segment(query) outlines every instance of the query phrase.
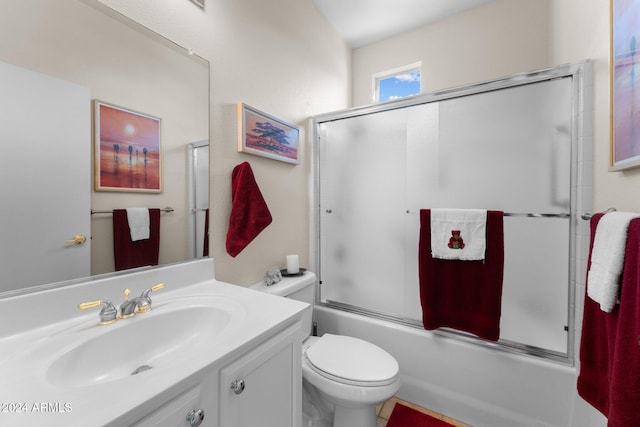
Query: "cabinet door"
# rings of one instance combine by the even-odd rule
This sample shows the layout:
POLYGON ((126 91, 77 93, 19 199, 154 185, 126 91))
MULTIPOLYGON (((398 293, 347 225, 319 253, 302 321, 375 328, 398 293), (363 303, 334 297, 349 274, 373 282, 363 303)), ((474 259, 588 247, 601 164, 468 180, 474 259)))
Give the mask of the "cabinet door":
POLYGON ((290 327, 221 370, 220 379, 220 427, 298 427, 301 423, 301 361, 300 322, 290 327))

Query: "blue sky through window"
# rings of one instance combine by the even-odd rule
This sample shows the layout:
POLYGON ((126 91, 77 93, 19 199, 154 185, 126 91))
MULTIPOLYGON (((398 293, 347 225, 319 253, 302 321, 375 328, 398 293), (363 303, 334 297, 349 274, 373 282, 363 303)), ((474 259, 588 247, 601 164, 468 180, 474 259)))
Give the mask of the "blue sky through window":
POLYGON ((395 99, 420 94, 421 90, 420 85, 420 70, 415 70, 401 73, 378 79, 378 102, 382 102, 395 99))

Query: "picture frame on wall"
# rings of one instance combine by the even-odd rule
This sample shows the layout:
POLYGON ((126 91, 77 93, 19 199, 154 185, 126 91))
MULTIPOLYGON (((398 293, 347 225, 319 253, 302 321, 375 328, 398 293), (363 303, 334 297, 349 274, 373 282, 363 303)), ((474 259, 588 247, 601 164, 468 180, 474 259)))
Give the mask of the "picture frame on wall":
POLYGON ((300 164, 299 147, 300 129, 296 126, 242 103, 238 103, 238 151, 256 155, 293 164, 300 164))
POLYGON ((97 100, 94 100, 94 163, 95 191, 104 191, 156 193, 162 193, 162 158, 161 135, 161 119, 153 116, 97 100))
POLYGON ((610 0, 610 18, 611 22, 610 51, 610 97, 611 101, 610 148, 610 171, 619 171, 640 166, 640 24, 640 0, 610 0))

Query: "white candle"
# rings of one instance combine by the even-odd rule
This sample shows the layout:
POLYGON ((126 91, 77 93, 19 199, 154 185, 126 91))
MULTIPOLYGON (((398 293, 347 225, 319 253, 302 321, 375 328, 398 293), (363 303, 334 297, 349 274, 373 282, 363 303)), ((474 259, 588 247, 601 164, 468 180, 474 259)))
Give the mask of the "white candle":
POLYGON ((299 272, 299 259, 298 255, 287 255, 286 257, 287 269, 287 273, 290 274, 298 274, 299 272))

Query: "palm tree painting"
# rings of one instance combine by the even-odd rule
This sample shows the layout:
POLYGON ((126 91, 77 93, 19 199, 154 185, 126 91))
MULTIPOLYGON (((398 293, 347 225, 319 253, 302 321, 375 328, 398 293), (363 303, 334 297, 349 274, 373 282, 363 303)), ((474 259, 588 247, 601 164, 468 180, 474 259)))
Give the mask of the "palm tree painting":
POLYGON ((299 139, 299 128, 258 110, 245 104, 241 103, 238 106, 239 128, 239 151, 262 156, 277 160, 295 164, 299 163, 298 151, 299 139))
POLYGON ((161 192, 161 170, 160 119, 152 116, 136 112, 95 100, 95 190, 101 191, 152 192, 156 193, 161 192))

